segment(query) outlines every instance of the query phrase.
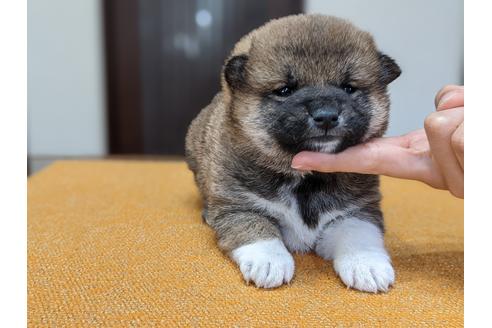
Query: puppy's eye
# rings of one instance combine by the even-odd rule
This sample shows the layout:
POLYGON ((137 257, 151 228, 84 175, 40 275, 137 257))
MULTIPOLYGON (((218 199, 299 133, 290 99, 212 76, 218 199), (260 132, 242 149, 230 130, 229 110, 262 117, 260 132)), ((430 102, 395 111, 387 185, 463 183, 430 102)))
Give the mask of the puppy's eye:
POLYGON ((294 92, 294 88, 288 86, 284 86, 274 91, 273 93, 278 96, 282 97, 286 97, 290 95, 294 92))
POLYGON ((353 94, 356 90, 357 92, 357 88, 356 88, 349 84, 344 84, 341 86, 344 91, 349 94, 353 94))

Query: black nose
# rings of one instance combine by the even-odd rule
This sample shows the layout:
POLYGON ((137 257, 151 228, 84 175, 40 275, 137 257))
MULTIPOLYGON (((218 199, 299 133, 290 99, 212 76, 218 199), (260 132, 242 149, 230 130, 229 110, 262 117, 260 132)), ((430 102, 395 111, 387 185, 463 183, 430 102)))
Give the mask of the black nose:
POLYGON ((323 129, 330 129, 336 127, 339 123, 339 117, 338 110, 331 108, 327 107, 323 107, 314 111, 311 115, 316 126, 323 129))

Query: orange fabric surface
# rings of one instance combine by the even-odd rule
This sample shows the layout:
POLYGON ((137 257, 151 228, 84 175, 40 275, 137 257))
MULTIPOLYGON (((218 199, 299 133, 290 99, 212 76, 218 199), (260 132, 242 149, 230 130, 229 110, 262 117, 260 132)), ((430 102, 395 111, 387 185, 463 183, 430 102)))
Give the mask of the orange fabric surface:
POLYGON ((463 325, 463 202, 452 197, 447 192, 434 190, 420 183, 386 178, 382 179, 383 205, 387 228, 386 243, 394 262, 397 284, 386 294, 370 294, 346 289, 335 275, 330 263, 311 254, 295 255, 296 273, 291 285, 272 290, 262 290, 245 284, 238 269, 216 246, 213 231, 201 221, 200 199, 191 174, 182 162, 69 161, 56 163, 28 179, 28 322, 30 327, 97 326, 229 327, 234 326, 246 327, 263 326, 275 327, 378 326, 396 327, 403 326, 452 327, 463 325))

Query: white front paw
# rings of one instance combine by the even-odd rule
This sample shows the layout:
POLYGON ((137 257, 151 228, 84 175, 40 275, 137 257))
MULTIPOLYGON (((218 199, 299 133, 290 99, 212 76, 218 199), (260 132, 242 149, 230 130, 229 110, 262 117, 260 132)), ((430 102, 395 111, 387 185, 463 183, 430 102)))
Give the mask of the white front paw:
POLYGON ((345 284, 349 287, 368 292, 388 291, 389 287, 394 283, 395 275, 389 256, 385 253, 373 252, 359 252, 352 254, 346 254, 336 257, 333 264, 335 270, 345 284))
POLYGON ((278 287, 284 283, 290 282, 294 274, 294 261, 292 256, 285 247, 282 241, 278 239, 264 240, 239 247, 232 252, 232 258, 239 266, 244 278, 248 282, 253 281, 257 287, 270 288, 278 287))

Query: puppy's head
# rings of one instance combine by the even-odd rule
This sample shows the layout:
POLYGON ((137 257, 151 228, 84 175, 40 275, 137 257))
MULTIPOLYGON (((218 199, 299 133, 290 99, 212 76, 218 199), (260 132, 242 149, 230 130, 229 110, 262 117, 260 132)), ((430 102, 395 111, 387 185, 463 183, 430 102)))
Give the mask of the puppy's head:
POLYGON ((387 85, 399 76, 401 72, 398 66, 390 57, 378 51, 370 34, 358 29, 346 21, 333 17, 318 15, 297 15, 272 21, 244 37, 236 46, 223 71, 223 88, 230 101, 230 115, 236 129, 244 135, 247 142, 258 149, 265 156, 289 160, 296 153, 303 150, 337 152, 373 137, 381 136, 386 129, 388 121, 389 101, 386 89, 387 85))

